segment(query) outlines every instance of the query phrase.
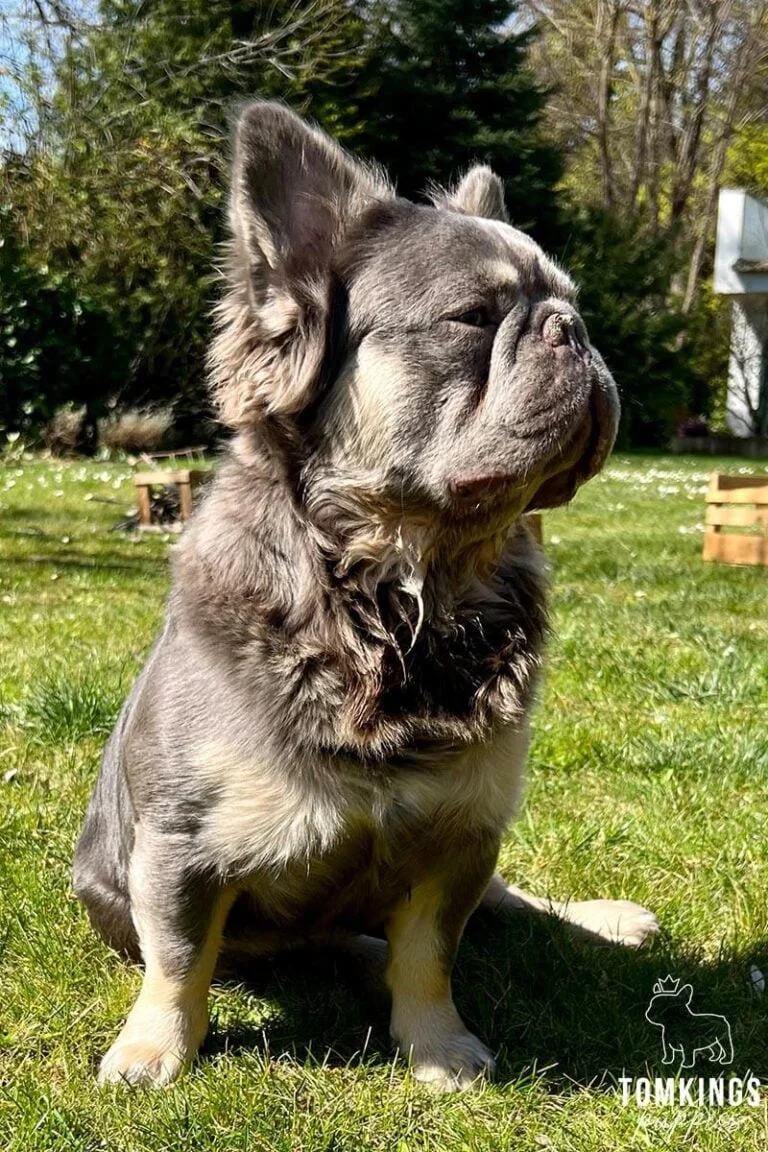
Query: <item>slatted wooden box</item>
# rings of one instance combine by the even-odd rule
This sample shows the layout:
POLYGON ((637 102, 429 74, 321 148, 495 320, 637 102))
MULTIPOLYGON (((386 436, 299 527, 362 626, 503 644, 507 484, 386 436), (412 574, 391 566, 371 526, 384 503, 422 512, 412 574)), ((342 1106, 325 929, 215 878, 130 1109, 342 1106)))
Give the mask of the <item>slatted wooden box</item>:
POLYGON ((703 560, 734 564, 768 565, 768 475, 752 476, 737 476, 713 472, 707 493, 706 526, 703 549, 703 560))

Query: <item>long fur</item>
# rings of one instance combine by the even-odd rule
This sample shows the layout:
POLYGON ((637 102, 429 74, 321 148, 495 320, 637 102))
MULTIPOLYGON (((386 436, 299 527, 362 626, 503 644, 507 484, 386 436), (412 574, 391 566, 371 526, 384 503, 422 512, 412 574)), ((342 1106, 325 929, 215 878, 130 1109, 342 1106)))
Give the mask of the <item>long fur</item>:
POLYGON ((418 207, 399 200, 378 171, 356 164, 331 141, 280 106, 256 103, 243 111, 237 131, 231 194, 232 245, 210 358, 212 393, 222 418, 237 434, 176 552, 165 627, 109 741, 78 845, 73 880, 97 930, 114 946, 146 963, 143 991, 101 1067, 102 1079, 159 1084, 178 1076, 205 1034, 207 988, 220 953, 342 933, 382 931, 388 936, 393 1038, 413 1054, 418 1076, 444 1087, 465 1086, 493 1065, 488 1050, 463 1027, 450 997, 450 970, 464 923, 489 887, 503 831, 514 812, 522 783, 528 724, 547 626, 542 562, 520 514, 535 502, 560 502, 602 465, 616 430, 615 390, 572 305, 573 285, 533 244, 506 224, 500 182, 486 169, 474 169, 442 207, 418 207))

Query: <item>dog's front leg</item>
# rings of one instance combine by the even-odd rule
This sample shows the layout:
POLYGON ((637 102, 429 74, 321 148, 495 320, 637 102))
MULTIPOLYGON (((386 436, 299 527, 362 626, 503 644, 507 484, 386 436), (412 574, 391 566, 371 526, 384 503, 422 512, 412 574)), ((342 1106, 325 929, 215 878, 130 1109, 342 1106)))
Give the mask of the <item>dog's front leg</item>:
POLYGON ((99 1081, 158 1087, 174 1081, 195 1055, 208 1029, 208 992, 219 949, 223 925, 235 894, 189 872, 190 846, 185 838, 141 832, 137 838, 131 862, 129 881, 132 914, 137 928, 145 969, 141 991, 119 1035, 101 1062, 99 1081))
POLYGON ((391 1034, 403 1055, 411 1059, 414 1076, 438 1089, 450 1091, 468 1087, 495 1069, 492 1054, 483 1043, 466 1028, 453 1002, 451 990, 451 972, 464 925, 479 900, 493 865, 494 855, 483 874, 476 863, 463 871, 452 865, 450 874, 437 873, 420 882, 397 907, 385 927, 390 949, 386 978, 392 995, 391 1034))

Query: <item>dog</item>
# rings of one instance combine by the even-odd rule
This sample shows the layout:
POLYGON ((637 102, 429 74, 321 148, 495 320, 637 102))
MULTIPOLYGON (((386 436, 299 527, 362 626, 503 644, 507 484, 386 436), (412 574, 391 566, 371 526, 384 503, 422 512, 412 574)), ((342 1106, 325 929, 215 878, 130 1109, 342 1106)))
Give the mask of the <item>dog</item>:
POLYGON ((466 921, 477 906, 552 911, 593 935, 637 946, 657 928, 653 914, 626 900, 557 905, 510 886, 494 872, 501 841, 521 793, 531 708, 548 624, 541 556, 521 518, 525 512, 562 504, 604 464, 619 420, 616 388, 576 309, 573 282, 533 241, 508 223, 501 182, 486 166, 473 167, 455 188, 419 205, 398 198, 382 172, 348 157, 335 142, 281 105, 257 101, 242 109, 235 132, 230 199, 231 247, 210 357, 212 392, 222 422, 234 432, 223 463, 177 547, 165 626, 109 738, 76 851, 73 886, 101 937, 145 966, 141 993, 100 1067, 100 1081, 150 1085, 170 1083, 192 1061, 206 1033, 208 988, 220 957, 313 943, 386 950, 386 979, 392 998, 391 1035, 418 1079, 445 1090, 467 1087, 493 1071, 493 1055, 464 1025, 451 999, 451 970, 466 921))

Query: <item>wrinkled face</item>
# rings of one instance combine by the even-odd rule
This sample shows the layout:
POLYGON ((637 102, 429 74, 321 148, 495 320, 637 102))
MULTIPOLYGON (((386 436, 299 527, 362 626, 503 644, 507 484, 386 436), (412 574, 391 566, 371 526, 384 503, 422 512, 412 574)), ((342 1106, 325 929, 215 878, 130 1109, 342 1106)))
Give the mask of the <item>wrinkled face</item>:
POLYGON ((494 530, 526 509, 563 503, 601 467, 614 441, 618 411, 615 387, 574 306, 574 285, 530 239, 507 223, 501 181, 486 167, 472 168, 456 189, 434 206, 418 206, 398 198, 380 174, 357 163, 328 138, 279 105, 258 102, 244 109, 237 128, 230 209, 234 237, 229 290, 219 309, 219 332, 210 355, 214 392, 223 420, 238 429, 252 429, 291 453, 289 473, 297 476, 308 506, 337 517, 340 506, 391 519, 435 517, 470 533, 473 520, 494 530))
POLYGON ((334 423, 333 455, 337 467, 362 468, 376 483, 405 502, 427 502, 462 516, 489 504, 506 504, 510 513, 563 502, 602 465, 615 437, 618 408, 614 384, 599 355, 590 347, 586 330, 574 306, 574 284, 529 238, 504 222, 463 215, 454 211, 398 203, 384 221, 367 230, 364 219, 342 258, 348 296, 347 356, 320 416, 334 423))

